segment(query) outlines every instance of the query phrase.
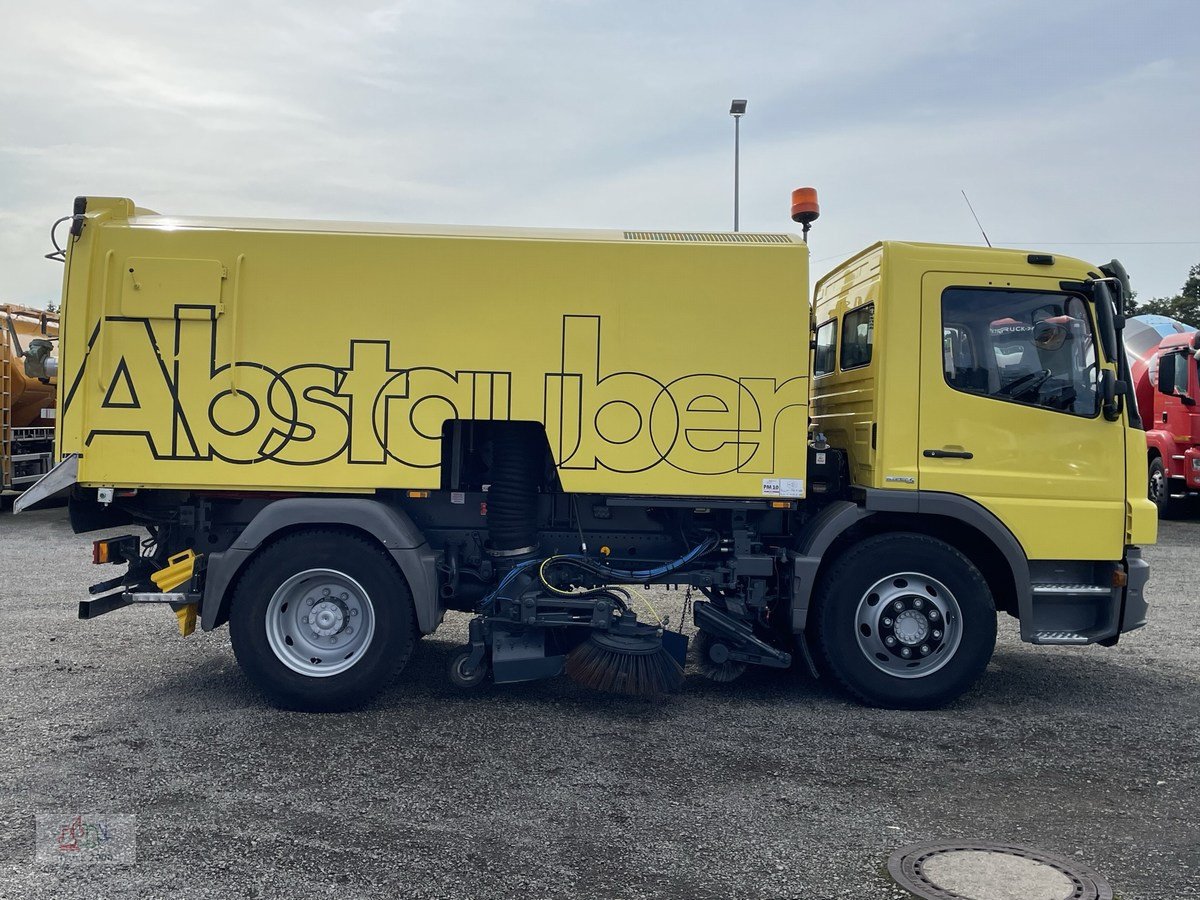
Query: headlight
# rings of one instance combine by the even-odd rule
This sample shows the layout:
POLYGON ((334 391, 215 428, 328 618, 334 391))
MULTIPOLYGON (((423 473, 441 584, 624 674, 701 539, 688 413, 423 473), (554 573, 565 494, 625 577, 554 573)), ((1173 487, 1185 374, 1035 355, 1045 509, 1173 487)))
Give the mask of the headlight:
POLYGON ((1191 459, 1191 467, 1193 471, 1200 471, 1200 457, 1196 457, 1191 459))

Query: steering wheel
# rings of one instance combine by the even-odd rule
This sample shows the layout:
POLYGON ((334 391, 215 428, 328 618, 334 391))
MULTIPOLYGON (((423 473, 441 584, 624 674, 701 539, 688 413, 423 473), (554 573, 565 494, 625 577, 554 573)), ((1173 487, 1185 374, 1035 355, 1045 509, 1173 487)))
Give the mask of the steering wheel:
POLYGON ((1000 390, 998 394, 1002 396, 1014 397, 1019 392, 1023 392, 1028 389, 1038 387, 1052 375, 1051 370, 1043 369, 1038 371, 1029 373, 1018 378, 1000 390))

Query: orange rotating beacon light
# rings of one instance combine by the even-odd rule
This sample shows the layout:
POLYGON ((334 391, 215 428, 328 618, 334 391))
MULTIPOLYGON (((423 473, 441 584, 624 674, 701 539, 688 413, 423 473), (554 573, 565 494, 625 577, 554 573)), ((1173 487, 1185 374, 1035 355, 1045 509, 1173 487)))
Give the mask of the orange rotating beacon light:
POLYGON ((819 207, 816 188, 811 187, 803 187, 793 190, 791 197, 791 220, 802 224, 802 235, 805 242, 812 223, 819 217, 819 207))

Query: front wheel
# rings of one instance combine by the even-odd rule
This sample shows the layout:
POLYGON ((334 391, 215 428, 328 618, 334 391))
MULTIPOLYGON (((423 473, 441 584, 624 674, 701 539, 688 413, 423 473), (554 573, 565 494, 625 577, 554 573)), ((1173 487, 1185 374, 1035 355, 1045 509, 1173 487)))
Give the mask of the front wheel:
POLYGON ((1161 458, 1155 457, 1150 461, 1148 469, 1148 497, 1156 506, 1160 515, 1167 515, 1171 507, 1170 484, 1161 458))
POLYGON ((842 554, 824 576, 817 590, 814 621, 817 652, 824 666, 848 692, 866 704, 891 708, 933 708, 945 705, 969 689, 982 674, 995 648, 996 612, 990 589, 977 568, 958 550, 938 539, 916 534, 893 534, 870 537, 842 554))
POLYGON ((414 609, 411 594, 400 572, 384 551, 365 539, 338 532, 313 530, 291 534, 266 547, 249 563, 232 596, 230 615, 231 640, 237 660, 251 681, 277 706, 306 711, 342 711, 362 706, 386 687, 406 664, 415 643, 414 609))

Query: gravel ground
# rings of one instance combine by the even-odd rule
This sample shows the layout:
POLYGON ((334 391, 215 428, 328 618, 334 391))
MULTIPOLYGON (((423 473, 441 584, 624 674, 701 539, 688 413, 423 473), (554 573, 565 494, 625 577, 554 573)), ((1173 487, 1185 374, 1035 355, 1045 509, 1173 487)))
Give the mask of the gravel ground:
MULTIPOLYGON (((75 602, 100 571, 91 568, 87 537, 71 535, 62 509, 0 518, 0 689, 6 699, 0 731, 0 898, 318 898, 475 897, 883 898, 907 896, 889 883, 884 866, 891 850, 917 841, 960 838, 1021 843, 1092 864, 1125 900, 1200 899, 1200 689, 1200 611, 1191 588, 1200 566, 1200 521, 1165 522, 1158 547, 1151 548, 1153 623, 1113 648, 1036 648, 1019 643, 1006 616, 997 652, 982 685, 947 711, 915 713, 863 709, 799 674, 752 673, 732 685, 715 685, 691 673, 684 693, 660 701, 630 701, 591 693, 562 680, 460 693, 448 684, 445 667, 465 635, 465 617, 456 617, 420 647, 397 687, 366 712, 309 717, 270 709, 253 693, 234 662, 226 630, 181 639, 168 609, 128 608, 88 623, 75 620, 75 602), (34 815, 68 816, 78 812, 136 816, 136 861, 131 865, 35 863, 34 815)), ((663 594, 659 600, 678 619, 682 594, 663 594)))

